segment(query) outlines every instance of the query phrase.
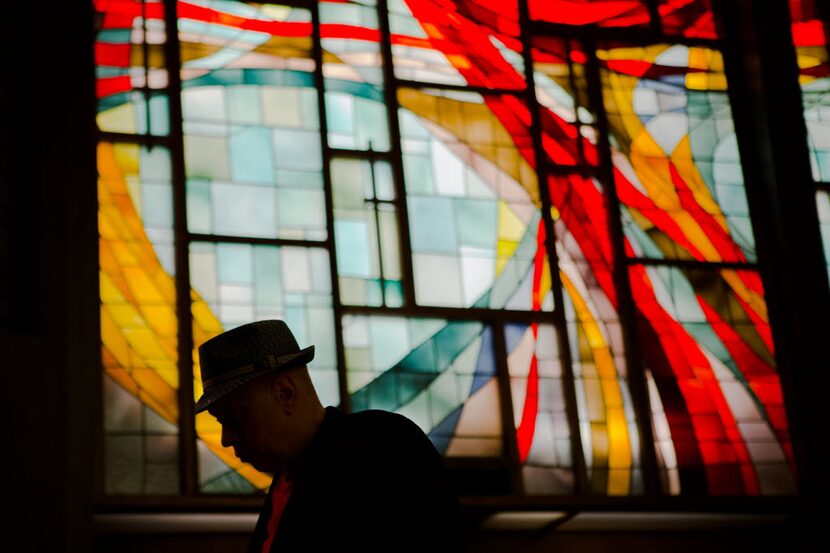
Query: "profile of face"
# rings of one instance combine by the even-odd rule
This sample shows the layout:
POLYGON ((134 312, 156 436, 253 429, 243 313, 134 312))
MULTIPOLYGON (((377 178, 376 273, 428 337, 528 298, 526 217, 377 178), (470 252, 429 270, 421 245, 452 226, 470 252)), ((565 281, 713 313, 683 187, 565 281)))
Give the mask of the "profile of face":
POLYGON ((221 442, 224 447, 232 447, 236 456, 242 461, 250 464, 259 471, 275 473, 281 470, 294 454, 296 442, 293 415, 296 406, 297 390, 290 375, 285 373, 264 375, 242 385, 217 401, 208 408, 208 412, 214 416, 222 426, 221 442))

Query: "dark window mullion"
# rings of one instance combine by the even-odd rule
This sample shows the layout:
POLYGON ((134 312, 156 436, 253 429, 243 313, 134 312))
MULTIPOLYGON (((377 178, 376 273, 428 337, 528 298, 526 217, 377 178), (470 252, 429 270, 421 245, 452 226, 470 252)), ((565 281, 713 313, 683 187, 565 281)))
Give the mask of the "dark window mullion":
POLYGON ((657 43, 681 43, 688 46, 696 46, 719 49, 722 43, 720 39, 691 37, 666 36, 662 31, 658 32, 649 27, 598 27, 594 25, 577 26, 543 21, 531 21, 526 25, 530 30, 531 36, 554 36, 560 38, 574 38, 578 40, 596 40, 600 38, 611 41, 620 41, 635 46, 645 46, 657 43))
POLYGON ((496 375, 499 393, 499 403, 502 414, 503 453, 508 462, 509 476, 512 494, 524 496, 524 488, 516 432, 514 410, 512 399, 511 383, 507 359, 508 355, 504 335, 504 321, 491 321, 495 361, 496 375))
POLYGON ((402 306, 412 306, 416 305, 415 296, 409 222, 404 177, 400 129, 398 114, 399 105, 397 97, 398 81, 394 73, 392 55, 387 0, 378 0, 377 5, 379 26, 381 38, 381 57, 386 107, 390 140, 390 158, 398 208, 397 212, 399 247, 401 267, 402 306))
POLYGON ((536 98, 534 70, 528 8, 526 2, 519 2, 519 15, 525 74, 526 88, 524 93, 527 106, 531 114, 530 132, 533 143, 538 187, 542 208, 542 217, 545 230, 545 245, 547 251, 552 290, 555 307, 551 315, 556 330, 562 366, 562 378, 567 417, 571 439, 572 464, 575 475, 574 495, 581 495, 587 492, 587 471, 579 426, 578 410, 570 345, 570 341, 567 334, 567 325, 557 252, 555 231, 551 215, 551 202, 547 180, 547 165, 542 140, 542 131, 539 111, 541 107, 536 98))
POLYGON ((649 29, 653 32, 658 34, 662 34, 662 21, 659 13, 658 0, 646 0, 647 8, 650 16, 649 29))
POLYGON ((314 77, 317 93, 323 163, 322 167, 324 188, 327 234, 326 244, 329 252, 330 277, 332 290, 332 302, 334 321, 334 333, 340 402, 339 407, 346 411, 350 411, 351 407, 347 379, 347 371, 342 333, 342 305, 340 295, 334 232, 334 220, 331 172, 332 151, 328 143, 328 136, 325 100, 325 85, 323 71, 323 51, 321 41, 321 27, 319 9, 319 2, 310 8, 312 19, 313 56, 315 65, 314 72, 314 77))
POLYGON ((286 246, 312 248, 326 248, 330 247, 330 240, 320 241, 314 241, 299 239, 290 239, 225 235, 194 233, 188 232, 187 234, 189 241, 193 242, 236 243, 256 245, 278 246, 282 247, 286 246))
POLYGON ((148 147, 161 146, 170 147, 171 138, 167 136, 163 136, 144 134, 140 135, 108 131, 98 131, 98 141, 102 142, 121 143, 130 143, 148 147))
POLYGON ((184 158, 183 129, 181 96, 180 49, 177 21, 177 0, 164 0, 165 25, 166 31, 165 56, 168 69, 168 86, 169 96, 171 180, 173 188, 173 214, 176 298, 178 362, 179 384, 178 394, 179 416, 180 489, 185 497, 199 494, 196 441, 192 355, 193 345, 187 224, 186 203, 186 178, 184 158))
POLYGON ((484 86, 466 85, 461 85, 445 83, 436 83, 424 82, 401 79, 397 79, 397 85, 401 88, 428 89, 463 92, 468 92, 477 93, 483 95, 505 95, 522 96, 525 90, 521 88, 492 88, 484 86))
POLYGON ((393 157, 390 153, 385 151, 371 150, 359 150, 333 147, 329 147, 330 156, 333 158, 342 158, 357 159, 375 161, 388 161, 393 157))
POLYGON ((598 132, 601 184, 605 194, 609 229, 613 253, 613 278, 618 300, 618 314, 622 330, 629 386, 639 434, 641 467, 643 475, 645 495, 655 496, 660 494, 660 483, 652 424, 650 404, 645 374, 636 334, 635 307, 628 272, 628 266, 624 246, 624 236, 621 218, 621 204, 616 192, 609 134, 609 126, 603 100, 596 41, 587 40, 583 42, 588 60, 585 66, 587 90, 598 132))
POLYGON ((638 265, 661 266, 681 268, 720 269, 754 270, 758 270, 757 263, 746 262, 712 261, 701 261, 690 259, 658 258, 626 257, 624 261, 626 265, 638 265))
POLYGON ((552 312, 503 310, 499 309, 425 306, 386 307, 361 305, 342 305, 343 314, 362 315, 378 315, 419 318, 438 318, 452 320, 474 320, 484 322, 491 320, 524 323, 539 323, 543 324, 550 323, 552 312))

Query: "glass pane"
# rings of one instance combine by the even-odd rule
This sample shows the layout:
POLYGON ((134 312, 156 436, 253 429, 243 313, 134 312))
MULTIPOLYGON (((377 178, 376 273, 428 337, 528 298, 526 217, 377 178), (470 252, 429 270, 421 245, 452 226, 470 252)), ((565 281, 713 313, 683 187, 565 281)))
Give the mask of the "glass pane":
POLYGON ((168 84, 168 76, 164 54, 166 39, 163 2, 159 0, 96 0, 94 4, 96 29, 95 51, 97 111, 97 122, 100 130, 120 133, 165 135, 169 133, 169 123, 168 102, 165 90, 168 84))
POLYGON ((475 0, 468 2, 445 2, 439 7, 433 3, 416 0, 389 0, 388 5, 395 73, 398 78, 422 82, 478 86, 503 89, 520 89, 524 87, 524 69, 518 17, 518 5, 516 1, 494 2, 475 0))
POLYGON ((343 321, 343 335, 346 358, 348 387, 353 410, 382 409, 400 413, 414 421, 430 438, 441 454, 450 457, 500 457, 502 453, 501 417, 491 327, 477 322, 371 316, 344 316, 343 321))
MULTIPOLYGON (((565 224, 564 219, 556 222, 556 230, 560 243, 558 254, 576 395, 580 433, 588 475, 591 493, 613 495, 641 494, 643 490, 638 429, 630 393, 622 331, 617 306, 617 301, 609 266, 602 257, 596 258, 592 237, 580 244, 565 224), (598 279, 595 270, 604 277, 598 279)), ((576 233, 582 230, 574 219, 569 225, 576 233)))
POLYGON ((820 227, 822 238, 825 262, 828 268, 828 275, 830 278, 830 194, 825 191, 817 191, 816 196, 817 205, 820 227))
POLYGON ((792 32, 800 73, 799 78, 802 94, 805 121, 808 133, 808 141, 813 177, 816 181, 830 182, 830 75, 827 39, 823 22, 819 17, 816 3, 811 0, 791 0, 792 32))
POLYGON ((104 493, 109 494, 179 494, 178 471, 178 364, 175 284, 173 270, 172 199, 169 153, 164 148, 102 142, 98 148, 99 256, 102 364, 104 369, 104 493))
POLYGON ((555 328, 551 325, 534 323, 530 324, 508 323, 505 327, 505 340, 508 357, 508 369, 510 377, 514 422, 525 493, 530 495, 571 494, 574 490, 574 481, 571 436, 568 424, 561 365, 555 328))
MULTIPOLYGON (((201 397, 202 391, 197 353, 199 344, 224 331, 255 320, 278 319, 286 321, 301 347, 315 344, 315 357, 309 366, 311 377, 323 405, 339 404, 339 388, 337 376, 334 325, 328 252, 321 248, 283 247, 244 244, 193 242, 190 246, 190 265, 193 301, 192 306, 194 341, 194 398, 201 397)), ((221 426, 208 412, 196 416, 196 428, 199 440, 200 464, 200 485, 203 492, 218 493, 245 493, 256 489, 265 490, 270 483, 272 477, 257 471, 234 456, 232 449, 221 447, 221 426)))
POLYGON ((794 459, 762 286, 758 273, 746 270, 684 269, 667 267, 633 265, 629 274, 638 316, 639 347, 650 376, 649 384, 656 443, 667 493, 726 495, 771 495, 795 493, 794 459))
POLYGON ((314 84, 310 14, 308 10, 269 4, 257 5, 226 1, 210 2, 179 2, 179 33, 182 61, 182 98, 185 158, 189 203, 201 206, 201 211, 189 226, 191 231, 223 235, 318 240, 326 239, 324 195, 322 189, 322 161, 317 94, 314 84))
POLYGON ((536 96, 539 103, 541 125, 543 134, 542 143, 548 159, 557 166, 597 165, 599 158, 597 147, 597 131, 594 125, 594 116, 590 110, 584 64, 587 58, 578 44, 570 40, 548 37, 535 37, 532 42, 533 46, 534 75, 536 87, 536 96))
POLYGON ((536 177, 533 168, 533 152, 526 122, 530 119, 527 107, 519 98, 511 96, 483 96, 475 93, 432 90, 400 89, 399 94, 403 158, 411 240, 416 302, 421 305, 502 308, 528 310, 551 310, 553 306, 536 177))
POLYGON ((715 27, 711 0, 659 0, 658 7, 662 28, 665 33, 671 35, 677 35, 692 38, 700 38, 713 39, 717 38, 717 32, 715 27))
POLYGON ((323 68, 329 145, 338 148, 384 151, 388 151, 390 147, 387 111, 385 107, 380 48, 380 35, 376 8, 361 5, 355 2, 326 2, 319 3, 323 54, 323 68))
POLYGON ((387 162, 373 162, 362 160, 341 158, 332 160, 332 177, 335 229, 335 239, 341 300, 344 304, 398 307, 403 303, 402 291, 398 225, 391 168, 387 162))
POLYGON ((721 53, 711 49, 678 45, 656 45, 647 47, 617 48, 599 51, 604 99, 608 117, 617 192, 624 209, 622 214, 627 243, 636 257, 693 259, 703 261, 754 261, 756 256, 735 132, 728 97, 721 53))
POLYGON ((622 27, 645 26, 649 24, 650 19, 646 0, 528 0, 531 18, 547 22, 571 25, 596 25, 602 27, 622 27))

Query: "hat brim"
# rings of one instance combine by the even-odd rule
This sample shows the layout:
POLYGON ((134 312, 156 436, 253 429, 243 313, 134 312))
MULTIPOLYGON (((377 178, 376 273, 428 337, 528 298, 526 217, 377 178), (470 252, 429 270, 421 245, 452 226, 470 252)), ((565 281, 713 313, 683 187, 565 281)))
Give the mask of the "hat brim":
POLYGON ((260 376, 276 371, 284 370, 309 363, 314 357, 314 346, 312 345, 287 358, 284 362, 276 366, 270 367, 265 367, 260 370, 246 374, 211 387, 205 391, 196 403, 194 412, 197 414, 206 410, 215 402, 240 386, 260 376))

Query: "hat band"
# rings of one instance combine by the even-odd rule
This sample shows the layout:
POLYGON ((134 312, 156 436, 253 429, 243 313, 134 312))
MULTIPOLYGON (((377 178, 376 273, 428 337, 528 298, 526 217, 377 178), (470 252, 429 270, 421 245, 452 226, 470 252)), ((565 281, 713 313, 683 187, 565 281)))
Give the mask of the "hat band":
POLYGON ((300 355, 302 351, 293 353, 277 357, 276 355, 272 354, 252 364, 247 365, 208 379, 204 380, 203 387, 208 388, 245 375, 255 372, 264 368, 275 368, 280 366, 300 355))

